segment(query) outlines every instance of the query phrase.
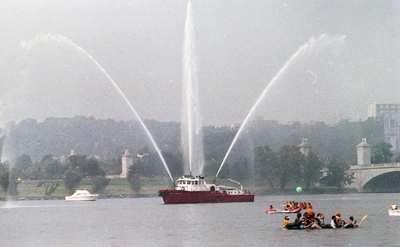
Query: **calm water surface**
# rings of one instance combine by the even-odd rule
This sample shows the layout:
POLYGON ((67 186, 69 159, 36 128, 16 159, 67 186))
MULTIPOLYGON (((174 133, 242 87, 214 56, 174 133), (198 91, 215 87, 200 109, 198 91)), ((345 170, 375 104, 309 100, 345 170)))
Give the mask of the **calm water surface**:
MULTIPOLYGON (((0 246, 296 246, 300 245, 313 246, 400 246, 400 217, 389 217, 387 210, 390 204, 400 204, 400 194, 345 194, 341 195, 305 195, 283 196, 256 196, 256 202, 250 203, 164 205, 161 198, 115 199, 100 199, 95 202, 35 201, 0 202, 0 246), (346 221, 351 214, 359 221, 364 214, 369 215, 360 228, 351 229, 302 230, 282 231, 281 227, 284 215, 280 214, 267 215, 263 210, 272 203, 277 208, 288 200, 307 201, 313 203, 315 213, 323 212, 327 218, 339 210, 346 221)), ((291 214, 291 222, 296 217, 291 214)))

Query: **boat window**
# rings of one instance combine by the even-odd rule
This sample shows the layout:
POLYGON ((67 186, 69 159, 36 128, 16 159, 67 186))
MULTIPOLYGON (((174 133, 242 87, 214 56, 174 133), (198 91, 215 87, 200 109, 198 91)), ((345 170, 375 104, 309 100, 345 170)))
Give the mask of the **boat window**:
POLYGON ((195 185, 199 184, 198 183, 198 181, 195 181, 195 185))

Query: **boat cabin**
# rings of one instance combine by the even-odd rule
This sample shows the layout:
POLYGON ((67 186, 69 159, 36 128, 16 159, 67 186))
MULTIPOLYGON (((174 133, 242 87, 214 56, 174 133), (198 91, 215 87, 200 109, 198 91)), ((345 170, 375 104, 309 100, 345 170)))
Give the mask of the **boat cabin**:
POLYGON ((195 177, 186 175, 181 177, 180 177, 176 180, 175 185, 175 189, 177 190, 196 191, 209 191, 211 186, 207 184, 203 176, 197 176, 195 177))
POLYGON ((244 194, 244 191, 236 189, 235 187, 230 187, 222 185, 208 184, 206 182, 203 176, 196 176, 194 177, 189 175, 185 175, 185 176, 180 177, 176 180, 175 185, 175 189, 177 190, 194 191, 209 191, 217 193, 226 193, 230 195, 239 195, 244 194))

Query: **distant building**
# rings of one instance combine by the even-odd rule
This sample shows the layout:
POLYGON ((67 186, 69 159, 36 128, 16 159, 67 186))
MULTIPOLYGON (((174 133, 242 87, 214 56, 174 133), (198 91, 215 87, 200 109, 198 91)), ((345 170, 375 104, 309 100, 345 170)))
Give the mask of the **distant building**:
POLYGON ((400 151, 400 104, 377 104, 375 103, 368 105, 368 117, 377 118, 381 118, 384 122, 384 140, 392 145, 392 151, 400 151))

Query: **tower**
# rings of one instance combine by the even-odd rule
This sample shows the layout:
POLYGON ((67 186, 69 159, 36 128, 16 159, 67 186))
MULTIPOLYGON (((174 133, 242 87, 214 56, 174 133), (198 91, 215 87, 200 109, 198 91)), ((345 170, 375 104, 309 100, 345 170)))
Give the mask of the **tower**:
POLYGON ((309 153, 311 149, 311 145, 308 144, 307 138, 303 138, 302 141, 303 142, 299 145, 300 147, 300 151, 303 155, 307 156, 309 153))
POLYGON ((362 166, 366 166, 371 165, 371 153, 370 149, 371 149, 370 145, 367 143, 366 138, 362 138, 362 142, 358 145, 357 146, 357 165, 362 166))
POLYGON ((128 149, 126 149, 124 154, 122 156, 122 173, 120 175, 121 178, 127 178, 128 172, 128 168, 133 165, 133 157, 128 151, 128 149))

